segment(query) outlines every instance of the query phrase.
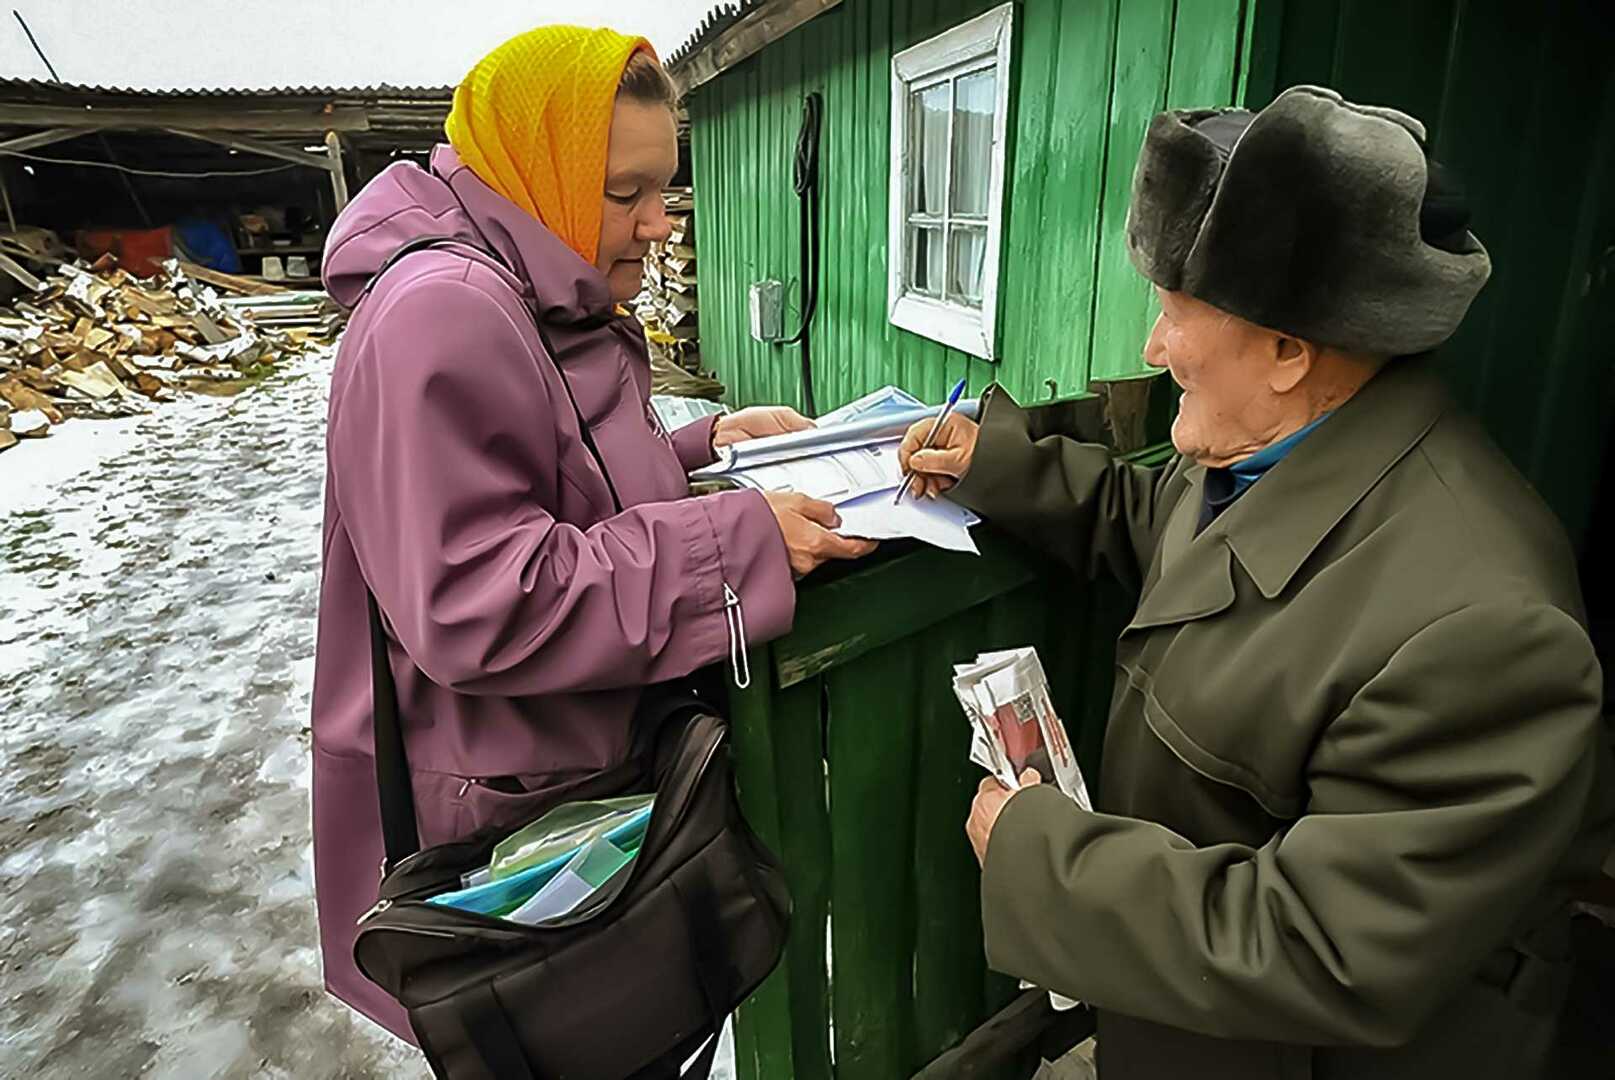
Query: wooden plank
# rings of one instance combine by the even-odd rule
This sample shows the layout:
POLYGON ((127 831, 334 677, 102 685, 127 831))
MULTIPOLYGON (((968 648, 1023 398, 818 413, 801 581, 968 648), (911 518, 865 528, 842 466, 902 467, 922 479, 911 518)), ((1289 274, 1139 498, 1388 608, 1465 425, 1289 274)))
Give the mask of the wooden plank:
POLYGON ((1060 303, 1038 303, 1037 346, 1022 364, 1021 389, 1027 401, 1085 392, 1090 378, 1090 329, 1096 293, 1096 270, 1106 145, 1110 122, 1108 106, 1116 46, 1117 0, 1071 0, 1063 6, 1059 38, 1053 44, 1061 58, 1050 103, 1043 245, 1039 265, 1049 267, 1058 285, 1045 278, 1038 283, 1045 294, 1058 290, 1060 303), (1050 394, 1046 380, 1055 379, 1054 393, 1050 394))
POLYGON ((828 675, 828 775, 832 849, 831 890, 833 1036, 836 1080, 889 1080, 910 1075, 917 1063, 912 1052, 914 878, 913 874, 916 729, 919 721, 911 696, 926 644, 922 639, 910 638, 841 666, 828 675))
POLYGON ((99 127, 85 127, 69 126, 55 128, 13 138, 0 142, 0 152, 17 153, 38 148, 99 131, 99 127))
POLYGON ((1245 0, 1198 0, 1192 4, 1179 3, 1176 7, 1166 101, 1166 108, 1173 109, 1229 106, 1234 105, 1245 0))
POLYGON ((173 128, 165 130, 170 134, 244 151, 300 165, 320 171, 327 171, 330 166, 329 159, 323 155, 317 155, 240 135, 187 130, 173 128))
POLYGON ((244 295, 272 295, 289 291, 283 287, 217 271, 200 265, 181 260, 179 264, 181 270, 189 277, 228 291, 244 295))
POLYGON ((773 649, 776 680, 781 687, 789 687, 1029 582, 1040 565, 1028 549, 984 524, 973 530, 981 555, 976 556, 896 543, 887 544, 895 555, 800 593, 793 632, 773 649), (870 595, 903 597, 902 604, 869 605, 870 595), (856 621, 846 618, 851 609, 863 613, 856 621), (947 582, 946 588, 936 588, 937 582, 947 582))
MULTIPOLYGON (((1151 115, 1163 108, 1171 46, 1173 3, 1169 0, 1130 0, 1119 7, 1115 69, 1110 106, 1110 135, 1106 151, 1090 370, 1090 379, 1104 379, 1134 373, 1140 368, 1141 347, 1147 335, 1155 301, 1148 282, 1133 267, 1126 250, 1125 225, 1134 168, 1151 115)), ((1185 43, 1187 48, 1203 47, 1198 43, 1185 43)))
POLYGON ((324 141, 327 148, 328 161, 323 166, 329 170, 334 194, 336 212, 340 213, 349 202, 349 195, 343 160, 343 152, 341 139, 336 130, 327 130, 324 135, 324 141))
POLYGON ((915 878, 914 1001, 914 1058, 917 1065, 928 1062, 970 1033, 986 1014, 986 967, 982 947, 978 868, 962 828, 982 772, 968 760, 969 727, 951 690, 951 664, 968 661, 985 648, 1032 643, 1031 636, 1004 632, 1005 616, 1035 617, 1041 602, 1035 595, 1023 608, 1025 588, 925 630, 911 692, 911 707, 918 719, 918 746, 915 762, 915 839, 910 868, 915 878))
POLYGON ((333 106, 323 110, 283 109, 258 109, 232 110, 215 104, 204 108, 167 106, 87 108, 0 102, 0 125, 76 128, 85 131, 99 129, 168 129, 322 134, 326 131, 369 131, 370 124, 364 108, 333 106))
POLYGON ((39 292, 43 287, 43 283, 35 276, 10 256, 0 253, 0 271, 11 277, 20 283, 31 292, 39 292))
MULTIPOLYGON (((735 1027, 737 1070, 741 1080, 829 1077, 828 974, 824 947, 829 905, 830 832, 824 780, 825 751, 820 706, 822 688, 815 680, 775 695, 764 677, 747 691, 731 693, 730 713, 734 731, 737 788, 747 820, 784 865, 794 907, 787 953, 779 968, 739 1010, 735 1027)), ((769 670, 762 650, 754 650, 754 671, 769 670)))

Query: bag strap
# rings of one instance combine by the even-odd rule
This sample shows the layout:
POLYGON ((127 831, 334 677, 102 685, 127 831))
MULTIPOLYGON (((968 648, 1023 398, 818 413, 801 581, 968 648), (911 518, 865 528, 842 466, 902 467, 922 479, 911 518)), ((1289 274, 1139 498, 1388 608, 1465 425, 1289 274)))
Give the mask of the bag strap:
MULTIPOLYGON (((416 811, 397 701, 396 686, 390 666, 387 637, 376 597, 366 582, 366 591, 371 647, 374 752, 385 856, 381 868, 382 878, 401 861, 420 850, 416 811)), ((578 425, 583 443, 603 476, 616 514, 624 510, 617 490, 555 350, 533 306, 523 299, 522 307, 527 311, 545 352, 560 379, 578 425)), ((353 307, 366 300, 383 274, 411 253, 449 246, 461 246, 489 258, 506 269, 514 272, 490 245, 484 247, 451 235, 415 237, 390 253, 361 292, 353 307)))
POLYGON ((385 858, 381 868, 383 878, 400 861, 420 849, 412 787, 399 718, 396 689, 389 662, 386 634, 381 621, 379 607, 373 593, 366 587, 371 649, 374 750, 385 858))

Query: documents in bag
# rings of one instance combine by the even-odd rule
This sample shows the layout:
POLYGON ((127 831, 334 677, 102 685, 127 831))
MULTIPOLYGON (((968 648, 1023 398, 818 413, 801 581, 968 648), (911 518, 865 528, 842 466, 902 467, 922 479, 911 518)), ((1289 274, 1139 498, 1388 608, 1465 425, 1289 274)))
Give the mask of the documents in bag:
POLYGON ((490 866, 465 877, 464 888, 430 897, 426 902, 536 925, 570 914, 631 865, 643 840, 654 807, 652 795, 562 805, 497 845, 490 866))
MULTIPOLYGON (((896 455, 904 435, 915 422, 936 416, 943 406, 927 406, 896 387, 887 387, 819 418, 814 429, 744 441, 721 449, 718 462, 693 474, 697 479, 721 479, 765 491, 793 491, 834 504, 843 522, 837 531, 843 535, 873 540, 913 538, 950 550, 978 553, 968 529, 980 520, 969 511, 945 500, 906 498, 894 504, 894 496, 902 478, 896 455)), ((966 400, 955 410, 973 418, 979 403, 966 400)))

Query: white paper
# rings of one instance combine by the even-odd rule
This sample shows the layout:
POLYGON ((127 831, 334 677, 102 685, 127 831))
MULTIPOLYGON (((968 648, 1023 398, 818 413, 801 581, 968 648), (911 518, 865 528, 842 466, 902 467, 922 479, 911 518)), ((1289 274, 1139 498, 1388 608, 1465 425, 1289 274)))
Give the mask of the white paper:
POLYGON ((945 500, 918 499, 906 497, 894 505, 895 486, 839 503, 836 507, 842 521, 836 532, 844 536, 875 540, 901 538, 914 538, 947 550, 980 554, 968 528, 980 520, 968 510, 945 500))
POLYGON ((901 478, 897 463, 898 441, 889 441, 832 452, 818 456, 753 467, 732 477, 738 482, 767 491, 792 491, 836 505, 867 493, 883 490, 894 491, 901 478))
POLYGON ((652 394, 650 399, 651 405, 666 430, 670 432, 709 415, 729 413, 728 406, 705 399, 691 398, 675 395, 652 394))
POLYGON ((912 395, 894 386, 889 385, 817 418, 820 425, 836 425, 875 415, 889 415, 895 413, 904 413, 915 408, 924 408, 924 404, 912 395))

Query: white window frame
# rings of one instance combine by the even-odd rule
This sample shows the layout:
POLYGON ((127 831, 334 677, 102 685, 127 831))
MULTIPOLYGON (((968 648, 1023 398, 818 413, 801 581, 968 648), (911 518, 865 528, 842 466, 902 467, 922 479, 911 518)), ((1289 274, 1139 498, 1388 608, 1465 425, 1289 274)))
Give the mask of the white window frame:
MULTIPOLYGON (((1012 33, 1014 22, 1014 3, 1006 4, 900 53, 892 61, 891 102, 891 168, 889 185, 888 314, 891 324, 989 361, 996 359, 998 299, 1002 237, 1002 207, 1005 182, 1012 33), (983 298, 980 310, 911 292, 907 287, 908 257, 906 241, 910 179, 909 95, 915 90, 946 81, 996 65, 995 104, 987 210, 987 245, 983 274, 983 298)), ((952 133, 955 123, 950 107, 948 180, 945 188, 944 221, 952 214, 952 133)), ((944 228, 944 299, 947 287, 946 261, 952 251, 949 230, 944 228)))

